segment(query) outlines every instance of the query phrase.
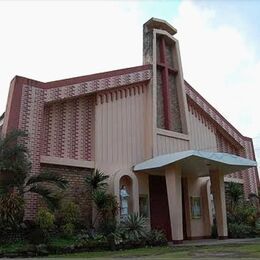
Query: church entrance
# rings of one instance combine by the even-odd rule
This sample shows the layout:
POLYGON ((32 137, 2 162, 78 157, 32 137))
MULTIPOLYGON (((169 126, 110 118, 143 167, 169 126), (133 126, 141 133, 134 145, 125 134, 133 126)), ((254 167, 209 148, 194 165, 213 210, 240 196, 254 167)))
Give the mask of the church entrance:
POLYGON ((156 229, 164 231, 166 235, 168 240, 170 241, 172 240, 171 231, 168 202, 166 183, 165 176, 160 176, 150 175, 149 178, 150 203, 151 227, 152 229, 156 229))

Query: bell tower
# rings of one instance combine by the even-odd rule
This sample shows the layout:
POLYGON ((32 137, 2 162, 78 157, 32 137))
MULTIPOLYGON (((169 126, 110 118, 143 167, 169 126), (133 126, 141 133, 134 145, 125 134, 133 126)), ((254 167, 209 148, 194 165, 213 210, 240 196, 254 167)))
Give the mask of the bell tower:
POLYGON ((153 100, 153 115, 156 119, 154 125, 155 129, 162 129, 181 134, 188 135, 189 129, 187 119, 187 104, 180 54, 178 40, 173 37, 177 32, 175 28, 165 21, 156 18, 152 18, 144 24, 143 31, 143 64, 152 64, 153 68, 152 92, 153 100))

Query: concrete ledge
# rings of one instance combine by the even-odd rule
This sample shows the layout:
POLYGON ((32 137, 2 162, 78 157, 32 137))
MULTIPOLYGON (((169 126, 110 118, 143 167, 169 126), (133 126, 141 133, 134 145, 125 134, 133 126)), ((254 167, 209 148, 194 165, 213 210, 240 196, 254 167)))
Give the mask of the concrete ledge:
POLYGON ((202 246, 221 245, 231 244, 236 245, 240 245, 254 243, 260 243, 260 238, 253 238, 235 239, 228 239, 230 238, 223 240, 215 239, 211 239, 193 240, 185 240, 184 239, 183 244, 173 244, 173 242, 171 242, 167 243, 171 246, 178 247, 188 247, 193 246, 191 247, 198 246, 202 246))
POLYGON ((212 237, 208 236, 196 236, 194 237, 187 237, 187 240, 198 240, 209 239, 212 237))
POLYGON ((178 139, 189 141, 190 139, 188 135, 186 134, 176 132, 168 130, 157 128, 157 135, 172 137, 178 139))
POLYGON ((95 165, 94 161, 77 160, 68 158, 64 158, 48 156, 41 156, 40 161, 40 163, 58 165, 75 167, 88 168, 92 168, 96 167, 93 165, 95 165))
POLYGON ((183 240, 172 240, 172 243, 175 244, 183 244, 183 240))
POLYGON ((223 240, 228 239, 228 236, 218 236, 219 241, 220 240, 223 240))

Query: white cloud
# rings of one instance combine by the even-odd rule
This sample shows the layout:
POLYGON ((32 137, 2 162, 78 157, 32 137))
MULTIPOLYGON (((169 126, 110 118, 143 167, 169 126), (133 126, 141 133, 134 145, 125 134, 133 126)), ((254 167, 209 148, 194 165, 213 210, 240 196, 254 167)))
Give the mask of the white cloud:
MULTIPOLYGON (((193 1, 183 1, 180 5, 178 17, 171 22, 178 30, 177 38, 179 39, 181 51, 184 74, 185 79, 196 89, 214 106, 243 134, 253 137, 260 136, 260 127, 259 118, 260 104, 259 99, 260 73, 260 59, 257 59, 251 44, 248 44, 249 39, 235 27, 219 22, 221 18, 216 16, 214 10, 200 7, 193 1)), ((260 147, 260 137, 254 140, 256 147, 260 147)), ((257 157, 260 162, 260 150, 257 150, 257 157)))
POLYGON ((71 1, 48 1, 42 2, 38 1, 18 2, 12 1, 8 2, 0 2, 0 80, 1 91, 0 102, 0 115, 4 110, 10 81, 16 74, 42 81, 47 81, 83 75, 142 64, 142 28, 141 15, 136 3, 122 3, 118 1, 113 2, 109 1, 71 1))
POLYGON ((180 6, 179 15, 172 23, 177 26, 179 33, 176 35, 180 42, 184 74, 185 78, 208 100, 222 112, 236 126, 245 134, 249 134, 254 136, 260 133, 260 124, 256 127, 250 127, 249 122, 255 122, 256 118, 256 114, 260 107, 257 101, 257 86, 259 86, 260 78, 258 74, 260 61, 255 60, 253 50, 248 47, 247 40, 243 34, 234 27, 227 25, 221 25, 217 26, 213 23, 216 18, 214 12, 211 10, 199 8, 195 2, 183 1, 180 6), (243 117, 246 122, 243 123, 243 117))

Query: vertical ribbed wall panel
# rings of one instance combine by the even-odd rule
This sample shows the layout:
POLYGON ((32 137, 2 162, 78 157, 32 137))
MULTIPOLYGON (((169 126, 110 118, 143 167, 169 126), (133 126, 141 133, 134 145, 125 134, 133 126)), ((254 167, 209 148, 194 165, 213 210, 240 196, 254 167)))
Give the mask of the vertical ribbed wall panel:
POLYGON ((145 113, 145 97, 144 90, 141 85, 139 86, 130 86, 126 88, 105 93, 99 94, 97 98, 96 115, 96 129, 95 133, 96 147, 95 157, 97 165, 104 164, 131 166, 131 167, 135 164, 144 160, 144 147, 145 121, 144 117, 145 113))
POLYGON ((217 151, 217 146, 215 132, 214 128, 211 122, 210 122, 191 107, 189 107, 189 112, 190 134, 190 145, 191 149, 207 151, 217 151))

